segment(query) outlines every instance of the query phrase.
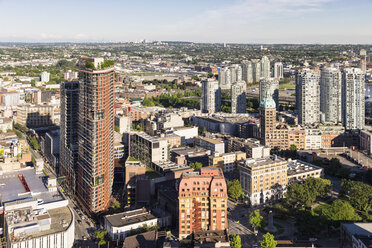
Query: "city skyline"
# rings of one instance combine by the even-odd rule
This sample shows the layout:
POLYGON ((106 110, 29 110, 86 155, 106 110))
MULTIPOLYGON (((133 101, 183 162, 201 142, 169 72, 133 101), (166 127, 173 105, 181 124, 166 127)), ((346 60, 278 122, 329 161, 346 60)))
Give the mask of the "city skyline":
POLYGON ((270 0, 260 1, 254 0, 216 1, 206 0, 197 2, 193 0, 189 1, 175 2, 164 0, 156 3, 146 0, 134 2, 113 0, 104 2, 100 1, 85 1, 73 2, 69 0, 61 2, 55 2, 38 0, 30 2, 22 0, 17 1, 1 0, 0 4, 3 14, 0 19, 5 24, 0 37, 0 42, 113 42, 142 40, 183 41, 214 43, 308 43, 371 44, 372 34, 367 32, 362 23, 372 23, 372 17, 367 13, 372 6, 372 1, 368 0, 349 1, 343 0, 270 0), (96 18, 93 14, 100 10, 100 18, 96 18))

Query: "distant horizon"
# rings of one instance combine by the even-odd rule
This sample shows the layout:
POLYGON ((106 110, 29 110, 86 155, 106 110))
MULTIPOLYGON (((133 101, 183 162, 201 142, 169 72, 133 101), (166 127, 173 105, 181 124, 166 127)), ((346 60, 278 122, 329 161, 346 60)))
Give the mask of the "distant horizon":
POLYGON ((120 42, 141 40, 145 38, 150 40, 187 41, 198 43, 259 44, 372 44, 372 32, 367 23, 372 23, 372 16, 369 12, 372 8, 372 0, 221 0, 192 0, 184 1, 160 0, 156 1, 146 0, 131 1, 127 0, 77 0, 52 1, 44 0, 0 0, 0 8, 2 12, 0 19, 3 24, 0 36, 0 42, 41 43, 67 42, 76 43, 85 43, 120 42))
POLYGON ((138 41, 0 41, 0 45, 5 44, 131 44, 129 43, 138 44, 150 44, 154 42, 171 43, 180 43, 203 44, 207 44, 214 45, 212 44, 225 45, 223 44, 230 45, 269 45, 267 46, 274 45, 337 45, 344 46, 342 45, 361 46, 372 46, 372 43, 260 43, 226 42, 204 42, 177 40, 149 40, 149 42, 145 43, 138 41))

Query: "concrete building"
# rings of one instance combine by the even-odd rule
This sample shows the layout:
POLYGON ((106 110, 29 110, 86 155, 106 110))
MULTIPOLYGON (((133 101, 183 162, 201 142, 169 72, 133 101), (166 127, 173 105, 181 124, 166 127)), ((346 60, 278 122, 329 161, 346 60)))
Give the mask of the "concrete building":
POLYGON ((245 81, 236 81, 238 82, 234 82, 231 87, 231 112, 234 113, 246 113, 246 85, 245 81))
POLYGON ((239 162, 246 159, 246 153, 241 151, 235 151, 237 152, 223 153, 224 154, 215 153, 209 157, 209 165, 212 166, 216 166, 220 168, 225 172, 230 172, 234 170, 239 162))
POLYGON ((365 121, 365 76, 361 69, 357 68, 346 68, 342 73, 342 122, 346 130, 364 129, 365 121))
POLYGON ((368 248, 372 246, 372 223, 341 223, 340 232, 340 247, 343 248, 347 248, 351 247, 356 248, 368 248))
POLYGON ((197 145, 201 147, 211 151, 211 152, 224 153, 225 153, 225 143, 221 140, 223 139, 215 139, 204 137, 199 137, 195 139, 195 145, 197 145))
POLYGON ((320 84, 320 109, 322 116, 321 121, 324 123, 332 123, 334 124, 341 123, 342 119, 341 103, 342 95, 341 70, 335 68, 325 68, 321 71, 320 84))
POLYGON ((42 83, 46 83, 50 81, 50 73, 49 73, 45 71, 43 73, 42 71, 40 78, 42 83))
POLYGON ((75 219, 72 211, 68 205, 68 200, 58 191, 57 186, 56 178, 50 175, 47 181, 43 181, 41 174, 37 173, 34 168, 26 168, 8 171, 0 176, 1 185, 0 190, 0 211, 3 215, 4 219, 3 233, 7 244, 5 247, 12 248, 20 248, 24 247, 35 248, 70 248, 74 245, 75 219))
POLYGON ((169 129, 171 128, 182 127, 184 126, 184 122, 181 116, 177 114, 171 113, 169 114, 162 114, 157 120, 158 125, 158 129, 163 130, 169 129))
POLYGON ((149 211, 144 208, 139 209, 131 210, 120 213, 109 215, 104 216, 104 227, 108 232, 108 234, 112 240, 124 241, 125 239, 131 231, 135 231, 139 229, 145 225, 149 227, 153 227, 157 225, 160 227, 164 227, 170 225, 170 220, 169 216, 163 216, 159 218, 157 217, 149 211))
POLYGON ((230 88, 232 84, 239 81, 242 81, 242 68, 239 64, 235 64, 230 67, 229 68, 231 72, 231 83, 230 88))
POLYGON ((142 179, 145 179, 146 167, 146 166, 136 159, 132 157, 128 157, 128 158, 125 163, 125 183, 124 181, 125 189, 125 200, 127 206, 131 206, 135 204, 136 204, 137 186, 137 182, 142 179))
POLYGON ((232 81, 231 76, 231 72, 230 68, 226 67, 219 69, 218 78, 218 84, 221 89, 230 89, 231 87, 232 81))
POLYGON ((282 62, 278 62, 274 63, 274 72, 273 77, 276 79, 280 80, 284 78, 284 77, 283 73, 284 75, 283 63, 282 62))
POLYGON ((138 160, 144 164, 151 167, 153 162, 166 161, 168 158, 168 143, 166 139, 157 137, 154 137, 142 132, 140 133, 135 133, 130 136, 130 155, 138 160))
POLYGON ((250 61, 243 61, 242 64, 242 80, 246 82, 247 83, 252 83, 253 81, 253 75, 252 62, 250 61))
POLYGON ((181 137, 181 143, 182 145, 186 145, 193 144, 194 142, 194 138, 198 136, 198 127, 194 127, 183 127, 173 128, 173 133, 181 137))
POLYGON ((266 96, 267 92, 269 93, 275 102, 277 110, 279 107, 279 80, 274 78, 263 78, 260 80, 259 87, 259 97, 260 103, 265 96, 266 96))
POLYGON ((61 100, 60 98, 61 106, 60 138, 60 175, 65 177, 65 185, 68 190, 72 193, 76 193, 76 178, 78 142, 78 126, 79 104, 79 81, 69 81, 67 82, 62 82, 61 85, 61 100))
POLYGON ((94 58, 82 57, 79 61, 79 86, 78 145, 77 182, 77 198, 81 205, 89 212, 99 212, 105 210, 108 206, 110 201, 114 176, 114 83, 115 75, 113 66, 102 68, 104 64, 104 59, 100 58, 94 58))
POLYGON ((372 152, 372 129, 369 125, 367 128, 367 126, 362 130, 360 130, 360 150, 364 150, 365 151, 369 154, 371 154, 372 152))
POLYGON ((305 69, 297 73, 296 84, 296 100, 298 115, 298 120, 299 124, 311 124, 320 122, 320 89, 319 82, 320 78, 318 72, 309 69, 305 69))
POLYGON ((56 129, 56 130, 49 131, 49 132, 45 134, 44 138, 43 153, 45 158, 46 158, 50 165, 56 173, 58 176, 60 172, 60 165, 59 161, 60 155, 60 129, 56 129))
POLYGON ((202 82, 201 104, 201 109, 203 113, 209 113, 220 112, 221 110, 221 89, 217 81, 211 81, 207 80, 202 82))
POLYGON ((1 94, 1 104, 2 106, 11 107, 26 103, 25 102, 25 96, 24 92, 6 92, 8 93, 1 94))
POLYGON ((203 168, 199 171, 195 172, 184 173, 181 178, 179 185, 178 197, 179 205, 179 229, 179 238, 183 239, 191 235, 195 231, 218 230, 223 230, 227 229, 227 188, 225 178, 220 168, 203 168))
POLYGON ((308 178, 310 177, 319 178, 324 175, 323 174, 323 168, 319 167, 309 163, 298 160, 293 160, 289 159, 288 162, 288 169, 287 171, 288 183, 298 182, 302 183, 303 182, 308 178))
POLYGON ((259 82, 259 81, 261 77, 261 61, 259 60, 252 60, 252 72, 253 82, 259 82))
POLYGON ((117 114, 115 117, 115 126, 118 127, 119 130, 118 130, 120 134, 122 134, 126 132, 130 132, 131 128, 131 123, 132 125, 131 118, 128 116, 126 116, 122 114, 117 114))
POLYGON ((232 152, 241 151, 246 153, 246 157, 249 158, 255 158, 253 159, 269 157, 271 148, 261 145, 259 140, 253 138, 245 139, 232 137, 227 139, 227 151, 228 153, 232 152))
POLYGON ((244 161, 239 164, 240 180, 244 194, 249 200, 251 205, 254 206, 269 202, 270 201, 274 201, 284 197, 284 193, 288 184, 287 170, 288 168, 288 162, 285 160, 276 156, 262 159, 253 159, 244 161))
POLYGON ((68 72, 64 72, 64 78, 66 81, 70 81, 75 80, 78 78, 78 72, 70 70, 66 71, 68 72))
POLYGON ((17 110, 16 123, 31 128, 50 126, 54 124, 56 124, 56 120, 55 115, 56 107, 52 105, 47 104, 35 105, 28 104, 18 105, 17 110))
POLYGON ((267 56, 263 56, 261 60, 261 77, 263 78, 267 78, 271 77, 271 72, 270 61, 268 57, 267 56))

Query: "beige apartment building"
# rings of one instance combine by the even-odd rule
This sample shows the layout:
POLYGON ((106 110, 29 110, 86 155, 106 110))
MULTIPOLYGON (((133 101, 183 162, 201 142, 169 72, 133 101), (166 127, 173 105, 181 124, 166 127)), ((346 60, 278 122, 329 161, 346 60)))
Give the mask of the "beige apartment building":
POLYGON ((239 163, 240 175, 240 180, 243 190, 244 194, 249 200, 251 205, 253 206, 262 204, 272 200, 276 200, 282 198, 288 184, 287 172, 288 166, 288 162, 285 160, 274 155, 270 157, 261 159, 255 159, 247 160, 243 162, 239 163))

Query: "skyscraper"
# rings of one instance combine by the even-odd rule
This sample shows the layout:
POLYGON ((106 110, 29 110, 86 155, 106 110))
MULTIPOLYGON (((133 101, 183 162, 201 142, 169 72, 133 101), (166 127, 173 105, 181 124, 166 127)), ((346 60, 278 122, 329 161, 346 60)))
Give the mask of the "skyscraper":
POLYGON ((78 140, 79 144, 78 151, 77 178, 77 198, 82 206, 89 212, 99 212, 105 210, 109 205, 112 188, 114 169, 114 79, 115 75, 113 65, 110 61, 105 61, 101 58, 94 58, 82 57, 79 62, 80 69, 78 69, 80 86, 79 97, 79 121, 78 140))
POLYGON ((231 112, 234 113, 246 113, 246 82, 244 81, 240 81, 233 83, 231 89, 231 112))
POLYGON ((61 83, 60 89, 61 89, 60 93, 61 97, 60 98, 61 108, 60 113, 61 117, 60 124, 60 175, 65 177, 65 185, 68 191, 75 195, 76 191, 76 173, 78 154, 78 130, 79 96, 79 81, 67 81, 61 83))
POLYGON ((275 78, 279 80, 283 79, 284 75, 283 77, 283 64, 280 62, 276 62, 274 65, 274 76, 273 74, 274 78, 275 78))
POLYGON ((202 82, 201 104, 201 111, 204 113, 212 113, 221 111, 221 90, 217 81, 213 81, 207 80, 202 82))
POLYGON ((230 89, 231 87, 232 78, 231 71, 228 67, 225 67, 220 69, 218 78, 219 86, 222 89, 230 89))
POLYGON ((227 229, 227 188, 224 176, 220 168, 203 168, 199 171, 195 172, 184 173, 181 178, 179 185, 178 202, 179 200, 179 236, 181 240, 191 235, 193 231, 210 230, 223 230, 227 229))
POLYGON ((333 124, 341 123, 342 119, 341 108, 341 98, 342 93, 341 74, 340 70, 335 68, 325 68, 321 71, 320 84, 320 109, 322 116, 322 121, 326 123, 335 123, 333 124))
POLYGON ((346 68, 342 73, 342 122, 346 130, 363 129, 365 120, 365 76, 361 69, 357 68, 346 68))
POLYGON ((236 83, 234 82, 241 81, 242 79, 242 67, 240 65, 236 64, 237 65, 233 65, 230 67, 229 68, 231 72, 231 84, 236 83))
POLYGON ((259 85, 259 89, 260 103, 265 96, 268 91, 269 93, 275 102, 277 110, 279 107, 279 83, 278 79, 272 78, 261 78, 259 85))
POLYGON ((365 49, 361 49, 363 50, 360 50, 360 57, 361 55, 360 65, 362 72, 365 73, 367 68, 367 51, 365 49))
POLYGON ((247 83, 251 83, 253 82, 253 78, 252 63, 251 61, 243 61, 242 64, 242 80, 243 80, 247 83))
POLYGON ((259 81, 261 77, 261 64, 260 60, 252 60, 252 72, 253 82, 259 82, 259 81))
POLYGON ((297 73, 296 84, 296 101, 298 113, 298 120, 299 124, 312 124, 320 122, 320 87, 319 85, 320 77, 318 72, 309 69, 305 69, 297 73))
POLYGON ((261 60, 261 77, 266 78, 267 78, 271 77, 270 66, 270 61, 268 57, 267 56, 263 56, 261 60))

